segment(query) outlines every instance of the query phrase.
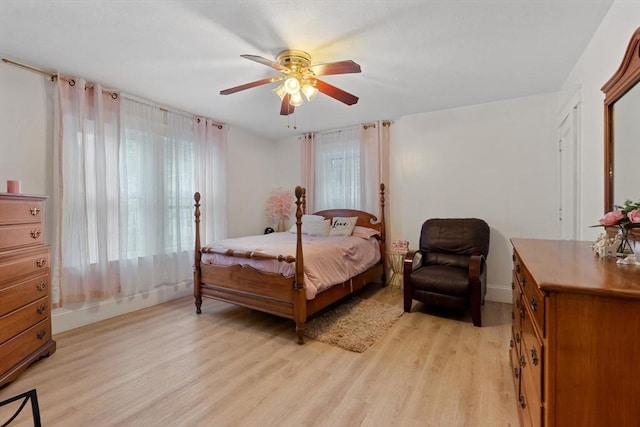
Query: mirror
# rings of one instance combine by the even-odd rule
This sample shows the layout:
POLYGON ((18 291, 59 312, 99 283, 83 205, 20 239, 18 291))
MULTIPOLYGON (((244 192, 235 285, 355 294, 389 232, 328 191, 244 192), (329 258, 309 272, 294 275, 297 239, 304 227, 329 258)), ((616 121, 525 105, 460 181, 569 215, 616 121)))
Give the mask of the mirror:
POLYGON ((638 178, 640 158, 640 29, 639 27, 632 36, 620 66, 614 75, 601 89, 605 94, 605 178, 604 213, 612 211, 614 204, 621 204, 627 199, 638 200, 640 193, 640 183, 638 178))

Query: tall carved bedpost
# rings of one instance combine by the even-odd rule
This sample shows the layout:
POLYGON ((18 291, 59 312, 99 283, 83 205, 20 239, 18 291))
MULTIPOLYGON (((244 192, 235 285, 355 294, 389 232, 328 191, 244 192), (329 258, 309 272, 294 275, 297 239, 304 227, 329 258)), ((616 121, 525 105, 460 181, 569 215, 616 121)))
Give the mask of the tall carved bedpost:
POLYGON ((304 264, 302 246, 302 219, 305 189, 300 186, 295 187, 296 207, 296 227, 297 231, 296 238, 296 253, 295 276, 295 280, 293 302, 294 320, 296 324, 296 331, 298 338, 298 344, 303 344, 306 318, 306 297, 304 281, 304 264))
POLYGON ((301 195, 302 201, 302 214, 306 214, 306 188, 302 188, 302 197, 301 195))
POLYGON ((195 217, 195 233, 194 264, 194 277, 193 281, 195 302, 196 308, 196 313, 200 314, 201 312, 202 299, 201 292, 201 252, 200 229, 200 203, 201 196, 199 192, 194 193, 195 209, 194 215, 195 217))
POLYGON ((385 220, 385 184, 380 182, 380 198, 381 220, 381 237, 380 246, 383 272, 381 280, 382 280, 382 286, 386 286, 386 282, 387 272, 386 274, 387 267, 387 263, 385 262, 386 252, 386 246, 385 241, 386 237, 385 220))

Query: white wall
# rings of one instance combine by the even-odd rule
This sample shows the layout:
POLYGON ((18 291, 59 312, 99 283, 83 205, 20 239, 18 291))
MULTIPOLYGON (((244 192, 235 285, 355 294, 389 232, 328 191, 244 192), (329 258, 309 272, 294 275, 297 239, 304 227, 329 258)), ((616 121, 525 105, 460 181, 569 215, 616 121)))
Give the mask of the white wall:
POLYGON ((245 236, 249 234, 261 234, 269 224, 265 213, 266 201, 270 192, 277 187, 274 176, 276 170, 276 166, 273 161, 276 156, 274 152, 275 143, 269 140, 244 131, 240 129, 233 128, 229 130, 228 149, 227 178, 229 184, 227 194, 229 207, 227 213, 229 220, 228 233, 230 237, 245 236))
POLYGON ((581 127, 582 144, 581 149, 581 204, 580 209, 584 223, 579 225, 580 240, 593 240, 602 230, 598 228, 589 228, 589 225, 597 223, 604 211, 604 95, 600 88, 610 79, 619 67, 629 41, 633 33, 640 25, 640 0, 615 0, 590 42, 563 85, 563 96, 560 103, 579 87, 582 101, 581 110, 582 114, 581 127))
POLYGON ((422 223, 430 217, 476 217, 484 219, 491 228, 491 241, 488 262, 488 284, 490 288, 510 289, 512 264, 509 238, 514 237, 555 238, 557 234, 556 217, 556 155, 554 125, 555 93, 431 113, 421 114, 404 117, 393 125, 392 134, 389 200, 391 211, 391 238, 409 240, 411 247, 416 248, 422 223))
POLYGON ((49 183, 50 164, 47 160, 50 153, 47 142, 51 140, 53 134, 50 130, 51 120, 49 113, 51 101, 48 94, 51 84, 44 76, 17 68, 1 62, 0 67, 0 128, 2 136, 0 138, 0 192, 6 192, 6 181, 12 179, 20 180, 23 194, 48 194, 51 190, 49 183))

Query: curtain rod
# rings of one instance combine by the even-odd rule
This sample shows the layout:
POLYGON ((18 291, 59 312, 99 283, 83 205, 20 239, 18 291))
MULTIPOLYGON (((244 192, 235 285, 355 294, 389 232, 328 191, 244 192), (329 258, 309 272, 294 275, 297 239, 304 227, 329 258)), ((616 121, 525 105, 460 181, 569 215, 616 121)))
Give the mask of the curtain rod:
MULTIPOLYGON (((72 84, 76 84, 74 79, 51 72, 22 63, 5 58, 1 58, 3 62, 12 65, 43 75, 48 76, 53 81, 60 79, 68 82, 72 84)), ((171 111, 175 113, 182 114, 188 117, 192 117, 197 118, 199 122, 201 118, 194 114, 179 111, 171 110, 146 100, 140 99, 130 95, 126 94, 122 96, 138 102, 144 102, 148 104, 151 104, 166 112, 171 111)), ((114 90, 108 90, 103 88, 103 91, 114 96, 118 97, 118 92, 114 90)), ((212 122, 212 124, 220 129, 221 129, 225 126, 219 123, 212 122)), ((92 89, 94 85, 88 84, 92 89)))
MULTIPOLYGON (((51 79, 52 82, 58 79, 69 82, 72 85, 76 84, 74 79, 41 69, 22 63, 5 58, 2 58, 2 61, 8 64, 12 65, 40 74, 47 76, 51 79)), ((110 94, 115 99, 118 95, 117 91, 102 88, 103 92, 110 94)), ((86 85, 91 88, 95 87, 89 83, 86 85)))

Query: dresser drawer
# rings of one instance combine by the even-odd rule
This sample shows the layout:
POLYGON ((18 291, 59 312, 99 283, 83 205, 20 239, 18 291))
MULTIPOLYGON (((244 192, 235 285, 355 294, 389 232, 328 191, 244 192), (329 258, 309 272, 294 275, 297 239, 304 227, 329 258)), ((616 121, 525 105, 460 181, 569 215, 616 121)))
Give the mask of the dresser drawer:
POLYGON ((49 283, 49 275, 45 275, 17 283, 11 283, 0 286, 0 317, 16 309, 41 298, 48 295, 49 283))
POLYGON ((514 378, 514 382, 516 385, 516 393, 519 394, 520 392, 520 369, 521 371, 520 362, 520 345, 516 342, 515 338, 515 334, 512 329, 512 334, 510 342, 510 350, 509 348, 511 370, 514 378))
POLYGON ((41 347, 51 341, 51 330, 50 319, 47 318, 7 341, 0 345, 0 352, 3 356, 0 360, 0 368, 1 372, 7 371, 11 367, 18 364, 41 347))
POLYGON ((543 390, 543 347, 542 343, 534 329, 530 315, 530 311, 525 308, 522 328, 521 359, 521 365, 524 371, 530 372, 531 387, 535 389, 536 395, 540 401, 544 401, 543 390))
POLYGON ((49 299, 45 297, 29 304, 0 317, 0 343, 7 341, 18 333, 23 331, 49 317, 49 299))
POLYGON ((15 281, 16 279, 27 278, 30 276, 49 274, 50 259, 48 246, 42 246, 36 249, 30 250, 13 251, 6 255, 0 258, 0 288, 4 284, 15 281))
POLYGON ((545 300, 544 295, 539 288, 526 267, 516 255, 517 275, 521 285, 523 294, 522 299, 522 304, 530 309, 535 321, 536 326, 539 330, 540 334, 544 337, 545 326, 544 323, 545 318, 544 314, 545 308, 545 300))
POLYGON ((529 425, 535 427, 542 427, 544 418, 543 409, 540 398, 535 392, 531 376, 531 372, 524 367, 521 372, 521 376, 522 392, 519 398, 520 409, 522 412, 522 418, 525 425, 529 425))
POLYGON ((40 245, 43 241, 43 227, 39 224, 28 224, 26 225, 12 225, 0 227, 0 250, 3 250, 15 248, 32 245, 40 245))
POLYGON ((518 280, 514 270, 514 272, 512 279, 512 324, 515 331, 520 332, 522 328, 522 298, 521 289, 518 280))
POLYGON ((43 205, 41 201, 13 200, 3 200, 1 209, 0 210, 0 225, 12 224, 35 223, 41 223, 43 220, 43 205))

